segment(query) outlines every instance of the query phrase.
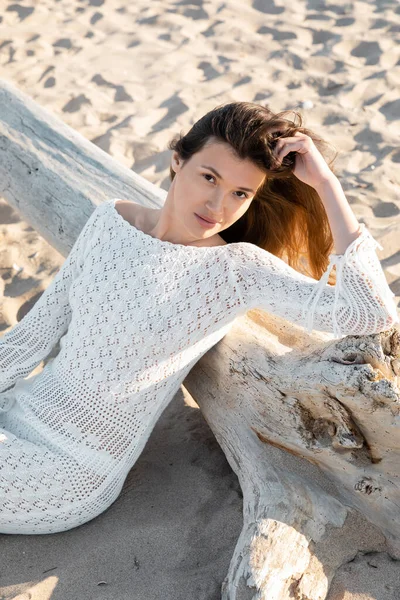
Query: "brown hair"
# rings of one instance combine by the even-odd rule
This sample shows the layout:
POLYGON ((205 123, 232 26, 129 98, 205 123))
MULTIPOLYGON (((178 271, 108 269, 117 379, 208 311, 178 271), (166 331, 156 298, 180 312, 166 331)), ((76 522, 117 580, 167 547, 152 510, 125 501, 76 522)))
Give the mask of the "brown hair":
MULTIPOLYGON (((319 279, 326 269, 333 246, 333 239, 326 212, 321 200, 315 189, 300 181, 293 173, 295 152, 289 153, 277 169, 273 169, 273 151, 277 138, 293 136, 296 131, 309 135, 331 168, 336 155, 328 162, 326 155, 328 144, 302 125, 302 116, 296 111, 282 111, 274 114, 269 108, 250 102, 234 102, 218 106, 199 119, 185 135, 179 134, 170 141, 168 148, 177 152, 182 160, 186 161, 210 142, 228 143, 238 158, 251 160, 256 166, 265 172, 265 179, 258 189, 247 211, 235 223, 218 234, 228 243, 243 241, 253 243, 283 259, 291 266, 307 275, 319 279), (288 118, 292 112, 293 118, 288 118)), ((170 166, 171 182, 176 174, 170 166)))

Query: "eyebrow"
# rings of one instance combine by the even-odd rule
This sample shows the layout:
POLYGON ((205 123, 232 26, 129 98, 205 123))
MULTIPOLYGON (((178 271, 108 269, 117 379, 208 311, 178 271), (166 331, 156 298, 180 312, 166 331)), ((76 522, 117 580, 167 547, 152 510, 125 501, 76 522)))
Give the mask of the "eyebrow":
MULTIPOLYGON (((211 171, 220 179, 222 179, 222 177, 213 167, 205 165, 201 165, 201 167, 205 168, 211 171)), ((239 186, 237 189, 244 191, 246 191, 251 192, 255 194, 255 192, 253 189, 239 186)))

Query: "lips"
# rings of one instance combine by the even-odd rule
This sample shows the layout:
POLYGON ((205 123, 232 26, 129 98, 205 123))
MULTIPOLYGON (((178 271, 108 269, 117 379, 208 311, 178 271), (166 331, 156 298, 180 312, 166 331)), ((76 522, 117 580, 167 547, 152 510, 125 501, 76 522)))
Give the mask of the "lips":
POLYGON ((217 222, 211 219, 207 218, 202 215, 196 215, 208 222, 212 224, 216 224, 217 222))

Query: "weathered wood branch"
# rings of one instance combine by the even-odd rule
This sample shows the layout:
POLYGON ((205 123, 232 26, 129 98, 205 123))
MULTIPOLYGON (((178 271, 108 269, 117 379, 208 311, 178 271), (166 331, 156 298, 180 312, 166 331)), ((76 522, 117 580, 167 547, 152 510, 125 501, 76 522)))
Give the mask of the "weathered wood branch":
MULTIPOLYGON (((371 336, 350 336, 337 342, 328 334, 309 335, 301 328, 261 311, 251 311, 237 320, 228 335, 199 360, 183 383, 197 402, 239 479, 243 492, 243 526, 222 591, 222 600, 324 600, 337 568, 361 551, 387 551, 396 559, 400 559, 400 401, 398 388, 400 335, 398 329, 371 336)), ((66 256, 94 206, 111 197, 127 198, 149 206, 161 206, 166 193, 118 163, 8 83, 3 82, 0 86, 0 177, 2 194, 44 238, 66 256)))
POLYGON ((198 402, 205 417, 238 477, 244 494, 244 526, 224 586, 223 599, 242 598, 322 600, 338 567, 354 557, 362 546, 361 537, 368 529, 371 533, 370 550, 385 549, 400 559, 400 528, 399 511, 400 405, 397 382, 400 336, 397 330, 366 337, 350 336, 338 341, 306 340, 294 326, 275 317, 260 317, 260 311, 249 311, 246 317, 237 320, 231 331, 199 361, 185 380, 185 386, 198 402), (343 535, 342 545, 338 544, 334 528, 343 528, 346 520, 361 517, 365 519, 358 539, 343 535), (300 336, 297 347, 290 347, 296 336, 300 336))
POLYGON ((155 207, 163 206, 166 192, 111 158, 110 156, 67 125, 50 112, 44 109, 8 82, 0 79, 0 193, 32 226, 36 231, 63 255, 67 256, 78 234, 95 207, 103 201, 115 197, 131 199, 140 204, 155 207))

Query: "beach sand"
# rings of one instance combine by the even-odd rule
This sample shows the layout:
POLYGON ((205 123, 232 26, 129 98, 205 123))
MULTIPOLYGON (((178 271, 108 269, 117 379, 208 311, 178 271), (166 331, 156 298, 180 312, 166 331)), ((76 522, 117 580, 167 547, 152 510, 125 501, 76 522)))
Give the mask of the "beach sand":
MULTIPOLYGON (((196 120, 217 105, 230 101, 255 101, 269 106, 274 111, 293 109, 302 112, 306 126, 318 132, 339 151, 335 169, 357 218, 365 224, 384 248, 378 254, 397 303, 400 298, 399 196, 400 70, 400 5, 394 0, 328 2, 321 0, 278 1, 268 0, 209 2, 199 0, 123 2, 119 0, 3 1, 0 5, 0 74, 113 157, 163 189, 168 189, 170 152, 166 144, 176 134, 187 131, 196 120)), ((217 600, 242 524, 242 497, 239 483, 194 400, 182 389, 161 416, 142 454, 129 475, 120 497, 106 512, 82 527, 60 534, 40 536, 0 536, 0 598, 26 600, 217 600)), ((21 319, 47 287, 64 260, 4 199, 0 199, 0 293, 4 296, 0 312, 0 333, 4 333, 21 319)), ((332 584, 328 600, 400 600, 400 565, 386 554, 360 554, 341 568, 332 584)), ((42 363, 31 374, 44 368, 42 363)))

